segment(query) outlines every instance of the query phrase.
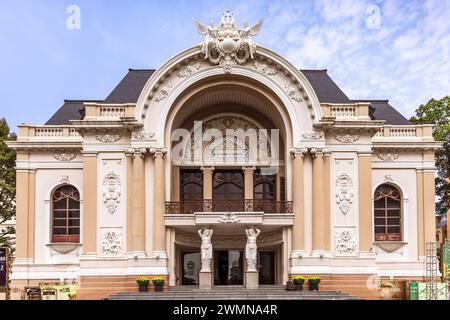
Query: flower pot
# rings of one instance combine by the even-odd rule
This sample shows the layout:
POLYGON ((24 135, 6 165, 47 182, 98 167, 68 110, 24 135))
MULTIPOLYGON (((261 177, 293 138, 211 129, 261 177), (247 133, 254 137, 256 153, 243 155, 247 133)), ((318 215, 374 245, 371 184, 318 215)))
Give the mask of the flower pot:
POLYGON ((139 285, 139 292, 147 292, 148 290, 148 285, 139 285))
POLYGON ((309 286, 309 291, 319 291, 319 283, 310 283, 308 284, 309 286))
POLYGON ((303 284, 299 285, 295 285, 295 290, 299 291, 303 291, 303 284))
POLYGON ((164 291, 163 290, 163 286, 155 286, 155 291, 160 292, 164 291))

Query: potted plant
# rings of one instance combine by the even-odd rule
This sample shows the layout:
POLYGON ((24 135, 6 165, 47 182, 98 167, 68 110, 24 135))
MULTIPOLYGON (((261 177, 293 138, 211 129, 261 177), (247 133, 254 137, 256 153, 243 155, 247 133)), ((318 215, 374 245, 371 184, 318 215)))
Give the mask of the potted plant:
POLYGON ((306 279, 302 276, 296 276, 293 278, 293 282, 295 286, 295 290, 303 291, 303 285, 306 279))
POLYGON ((321 278, 317 276, 310 276, 312 277, 308 277, 308 283, 310 292, 311 291, 319 291, 319 284, 321 280, 321 278))
POLYGON ((139 292, 147 292, 148 290, 148 285, 150 281, 150 279, 145 277, 140 277, 136 279, 136 281, 139 286, 139 292))
POLYGON ((155 288, 155 291, 163 291, 163 288, 165 280, 163 277, 156 277, 152 279, 152 282, 155 288))

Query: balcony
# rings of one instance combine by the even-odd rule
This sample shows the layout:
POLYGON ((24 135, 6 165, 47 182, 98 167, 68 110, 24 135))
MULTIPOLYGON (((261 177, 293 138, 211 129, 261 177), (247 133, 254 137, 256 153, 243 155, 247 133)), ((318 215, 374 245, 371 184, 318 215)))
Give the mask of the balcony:
POLYGON ((253 199, 255 200, 204 200, 192 201, 170 202, 166 202, 166 214, 193 214, 196 212, 252 212, 275 213, 292 213, 292 201, 283 201, 259 200, 253 199))

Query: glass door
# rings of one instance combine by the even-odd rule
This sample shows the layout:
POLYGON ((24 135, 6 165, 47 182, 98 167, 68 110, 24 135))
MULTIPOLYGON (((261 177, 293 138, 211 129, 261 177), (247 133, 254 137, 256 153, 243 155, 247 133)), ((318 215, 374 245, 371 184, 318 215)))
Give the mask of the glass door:
POLYGON ((214 252, 214 285, 243 285, 243 251, 235 250, 219 250, 214 252))
POLYGON ((213 177, 213 211, 217 212, 238 211, 244 211, 244 176, 242 170, 215 170, 213 177))
POLYGON ((181 285, 199 285, 199 272, 201 268, 201 258, 200 253, 196 252, 181 252, 182 274, 182 278, 181 285))
POLYGON ((267 284, 265 285, 275 284, 275 252, 273 251, 259 251, 258 254, 259 281, 259 284, 267 284))

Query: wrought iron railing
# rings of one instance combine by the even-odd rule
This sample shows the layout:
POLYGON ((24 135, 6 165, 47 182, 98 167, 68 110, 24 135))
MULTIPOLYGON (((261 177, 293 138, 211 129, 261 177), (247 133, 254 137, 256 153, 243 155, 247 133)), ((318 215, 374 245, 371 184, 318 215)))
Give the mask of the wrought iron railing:
POLYGON ((195 200, 172 202, 166 202, 166 214, 192 214, 195 212, 253 212, 276 213, 292 213, 292 201, 283 201, 261 200, 254 199, 252 200, 195 200))

